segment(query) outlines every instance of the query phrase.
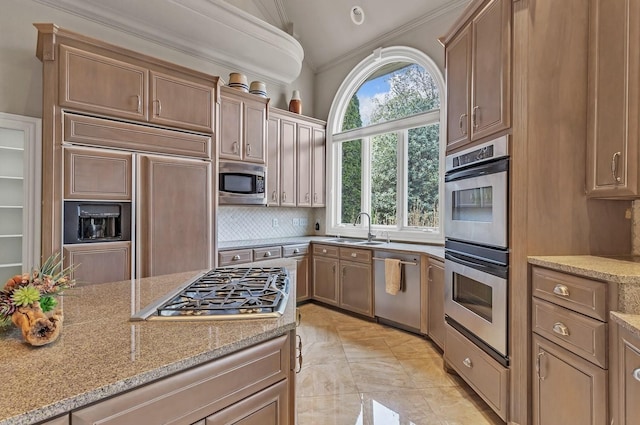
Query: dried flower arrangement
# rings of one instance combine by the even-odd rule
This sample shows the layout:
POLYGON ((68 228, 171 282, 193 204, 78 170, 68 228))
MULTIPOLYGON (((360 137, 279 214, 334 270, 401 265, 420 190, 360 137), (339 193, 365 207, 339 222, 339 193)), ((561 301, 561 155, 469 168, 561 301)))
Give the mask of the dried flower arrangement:
POLYGON ((32 345, 43 345, 55 340, 59 334, 62 326, 63 317, 61 309, 53 310, 57 305, 56 296, 61 295, 62 291, 75 285, 75 281, 69 277, 75 268, 74 266, 63 268, 62 260, 59 253, 54 253, 39 269, 35 269, 30 273, 15 276, 7 281, 0 293, 0 319, 5 322, 10 319, 14 324, 22 330, 23 338, 32 345))

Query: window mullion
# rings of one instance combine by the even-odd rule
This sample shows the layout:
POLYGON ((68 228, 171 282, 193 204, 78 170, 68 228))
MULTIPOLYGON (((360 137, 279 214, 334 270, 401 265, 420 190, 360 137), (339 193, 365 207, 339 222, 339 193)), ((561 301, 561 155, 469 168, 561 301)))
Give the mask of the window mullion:
POLYGON ((371 172, 372 168, 371 163, 371 155, 372 151, 371 146, 371 137, 366 137, 361 140, 363 141, 362 148, 362 179, 361 206, 362 210, 371 214, 371 172))

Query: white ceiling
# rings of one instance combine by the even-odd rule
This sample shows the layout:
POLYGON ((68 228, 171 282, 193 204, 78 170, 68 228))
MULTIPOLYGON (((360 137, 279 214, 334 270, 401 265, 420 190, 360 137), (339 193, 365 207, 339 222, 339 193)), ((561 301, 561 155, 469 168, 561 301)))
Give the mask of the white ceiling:
POLYGON ((305 60, 314 70, 320 70, 371 44, 380 45, 385 40, 454 8, 466 4, 470 0, 347 0, 225 0, 231 4, 255 16, 276 27, 288 32, 298 39, 305 52, 305 60), (358 5, 364 10, 365 20, 361 25, 354 24, 350 17, 351 8, 358 5))

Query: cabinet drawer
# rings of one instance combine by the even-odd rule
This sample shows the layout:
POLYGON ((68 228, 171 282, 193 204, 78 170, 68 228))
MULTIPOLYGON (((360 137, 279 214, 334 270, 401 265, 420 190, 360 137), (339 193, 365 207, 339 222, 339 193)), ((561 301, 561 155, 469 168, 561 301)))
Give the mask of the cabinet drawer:
POLYGON ((509 370, 498 363, 449 325, 446 325, 444 357, 449 366, 456 370, 460 375, 489 405, 502 419, 506 420, 508 409, 508 386, 509 370))
POLYGON ((215 360, 211 362, 160 380, 86 408, 71 413, 72 423, 76 425, 86 425, 99 423, 105 425, 132 424, 192 424, 251 395, 280 381, 286 380, 289 373, 290 355, 290 343, 287 334, 274 339, 215 360))
POLYGON ((248 263, 253 261, 253 249, 244 249, 242 250, 238 250, 222 251, 218 253, 218 266, 221 267, 238 264, 248 263))
POLYGON ((282 254, 281 247, 279 246, 269 246, 271 247, 266 247, 253 249, 253 255, 254 261, 258 261, 265 260, 281 258, 282 254))
POLYGON ((292 245, 284 246, 282 247, 283 251, 283 257, 287 257, 298 256, 306 255, 309 251, 309 244, 299 244, 297 245, 292 245))
POLYGON ((339 253, 340 259, 344 260, 364 262, 371 262, 372 255, 372 251, 364 249, 340 248, 339 253))
POLYGON ((550 303, 534 298, 532 312, 532 328, 534 332, 593 363, 605 368, 607 367, 607 351, 606 347, 607 335, 607 324, 550 303))
POLYGON ((537 297, 589 316, 607 322, 608 316, 606 307, 607 303, 607 283, 596 281, 546 269, 537 267, 532 267, 532 287, 533 295, 537 297))
POLYGON ((107 242, 103 243, 96 243, 65 245, 63 249, 65 261, 65 268, 73 264, 78 266, 73 273, 73 278, 83 284, 95 284, 109 282, 117 282, 127 280, 131 278, 131 242, 107 242))
POLYGON ((339 248, 334 246, 329 245, 313 244, 313 254, 316 255, 326 256, 333 257, 338 257, 339 252, 339 248))

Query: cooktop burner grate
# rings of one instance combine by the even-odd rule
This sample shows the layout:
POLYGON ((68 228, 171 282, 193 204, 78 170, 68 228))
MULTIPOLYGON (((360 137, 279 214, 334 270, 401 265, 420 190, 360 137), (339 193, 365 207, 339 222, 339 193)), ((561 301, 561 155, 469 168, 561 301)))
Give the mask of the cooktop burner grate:
POLYGON ((250 317, 257 314, 280 315, 285 306, 289 291, 289 277, 285 268, 239 268, 227 269, 221 268, 212 270, 191 283, 158 307, 157 316, 211 316, 246 315, 250 317))

